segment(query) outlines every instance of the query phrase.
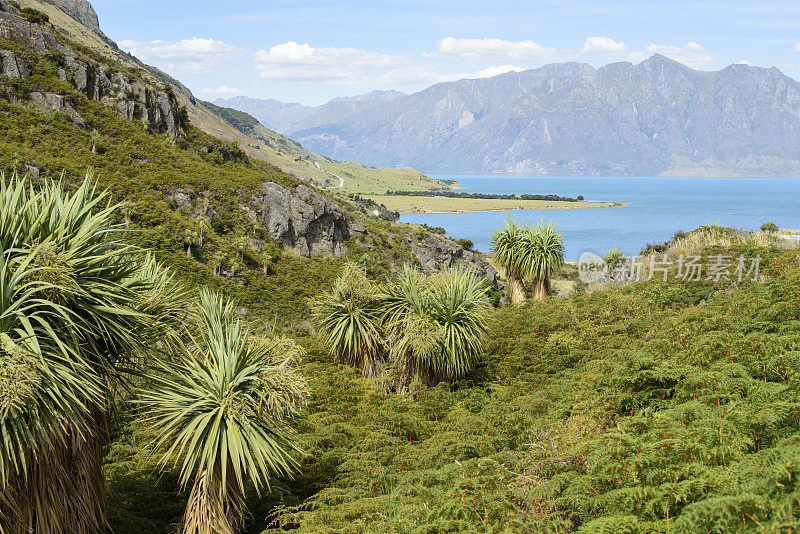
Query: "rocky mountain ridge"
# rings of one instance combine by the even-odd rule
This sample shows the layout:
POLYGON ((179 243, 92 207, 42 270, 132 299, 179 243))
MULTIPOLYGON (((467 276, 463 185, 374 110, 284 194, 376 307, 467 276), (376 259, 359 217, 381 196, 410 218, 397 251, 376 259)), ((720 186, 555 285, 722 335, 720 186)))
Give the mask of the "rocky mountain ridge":
POLYGON ((349 102, 349 110, 338 115, 306 110, 295 126, 283 132, 310 149, 334 159, 357 159, 371 165, 408 165, 433 173, 498 173, 544 175, 715 175, 800 176, 800 84, 776 69, 735 64, 718 71, 697 71, 664 56, 656 55, 640 63, 615 63, 599 68, 577 63, 554 64, 522 72, 511 72, 490 78, 441 83, 412 95, 400 96, 387 102, 349 102))
POLYGON ((15 84, 33 76, 37 67, 55 69, 59 80, 82 94, 87 98, 104 104, 128 120, 138 120, 149 126, 155 133, 168 133, 173 136, 179 135, 182 127, 179 115, 179 108, 173 92, 169 88, 157 87, 130 71, 126 71, 94 58, 77 49, 58 33, 48 21, 30 22, 12 2, 0 0, 0 38, 3 42, 0 52, 0 74, 8 78, 0 84, 1 97, 13 103, 27 103, 47 113, 61 112, 80 124, 83 120, 75 110, 68 95, 60 94, 57 87, 41 87, 29 92, 25 83, 15 84))
POLYGON ((215 105, 236 109, 248 113, 260 121, 264 126, 284 135, 315 125, 322 124, 334 123, 340 120, 346 120, 350 114, 360 112, 378 104, 394 101, 408 95, 398 91, 383 91, 377 90, 366 94, 349 97, 341 97, 335 98, 320 106, 305 106, 298 103, 285 103, 272 99, 263 100, 241 96, 237 96, 226 99, 220 98, 214 101, 215 105))
POLYGON ((83 25, 92 30, 96 33, 104 37, 106 36, 100 29, 98 16, 93 7, 87 0, 44 0, 53 5, 72 17, 83 25))

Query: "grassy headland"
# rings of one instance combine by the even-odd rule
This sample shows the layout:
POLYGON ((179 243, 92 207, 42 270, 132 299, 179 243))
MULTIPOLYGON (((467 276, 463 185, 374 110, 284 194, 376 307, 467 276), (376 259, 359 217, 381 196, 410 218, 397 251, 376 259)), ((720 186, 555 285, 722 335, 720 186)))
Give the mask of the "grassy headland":
POLYGON ((501 198, 484 199, 462 198, 453 198, 440 196, 365 195, 366 197, 378 204, 383 204, 390 210, 405 213, 450 213, 473 212, 500 211, 524 209, 577 209, 622 207, 622 204, 614 202, 582 201, 577 202, 563 201, 528 200, 501 198))

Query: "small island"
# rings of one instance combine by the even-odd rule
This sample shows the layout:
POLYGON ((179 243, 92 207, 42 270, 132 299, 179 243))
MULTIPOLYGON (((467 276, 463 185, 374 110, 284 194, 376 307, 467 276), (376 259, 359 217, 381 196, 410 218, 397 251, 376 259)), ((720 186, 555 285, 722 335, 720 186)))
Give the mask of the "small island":
POLYGON ((402 213, 455 213, 501 211, 532 209, 590 209, 624 207, 622 203, 606 201, 585 200, 580 196, 576 198, 561 197, 554 195, 510 195, 432 191, 388 191, 382 195, 364 195, 365 198, 385 207, 389 210, 402 213))

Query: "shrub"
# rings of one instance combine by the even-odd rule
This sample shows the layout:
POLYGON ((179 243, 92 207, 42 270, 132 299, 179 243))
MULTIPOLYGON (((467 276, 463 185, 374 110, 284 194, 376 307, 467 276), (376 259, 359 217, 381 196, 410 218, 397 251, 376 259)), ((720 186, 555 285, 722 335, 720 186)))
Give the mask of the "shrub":
POLYGON ((455 241, 459 246, 465 250, 470 251, 472 251, 474 244, 471 240, 461 238, 463 239, 456 239, 455 241))
POLYGON ((35 24, 44 24, 49 22, 49 16, 35 9, 26 7, 20 10, 22 18, 23 18, 30 23, 35 24))
POLYGON ((778 232, 779 228, 776 223, 772 222, 767 222, 763 224, 762 224, 760 228, 760 231, 767 233, 773 233, 778 232))

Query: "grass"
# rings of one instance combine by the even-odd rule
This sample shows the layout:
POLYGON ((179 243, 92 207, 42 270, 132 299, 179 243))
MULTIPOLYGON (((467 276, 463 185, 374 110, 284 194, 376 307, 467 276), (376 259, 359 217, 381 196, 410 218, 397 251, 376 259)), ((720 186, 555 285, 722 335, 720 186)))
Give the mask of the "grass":
POLYGON ((251 157, 265 161, 316 186, 336 193, 351 194, 382 194, 388 190, 403 191, 425 190, 430 191, 451 189, 449 185, 442 181, 431 178, 411 167, 368 167, 356 162, 338 162, 307 150, 298 143, 264 127, 253 117, 241 111, 217 106, 204 101, 201 106, 215 114, 202 114, 202 108, 196 108, 191 118, 193 123, 218 137, 235 139, 251 157))
POLYGON ((476 199, 437 197, 425 197, 382 195, 367 195, 366 197, 380 204, 384 204, 388 209, 405 213, 450 213, 473 212, 500 211, 524 209, 589 209, 619 207, 624 205, 614 202, 578 202, 500 199, 476 199))
POLYGON ((445 189, 449 190, 449 186, 443 182, 432 178, 410 167, 366 167, 358 163, 348 162, 327 162, 321 164, 324 170, 341 178, 344 182, 343 188, 336 190, 345 193, 368 194, 381 194, 388 190, 399 191, 438 190, 445 189))

